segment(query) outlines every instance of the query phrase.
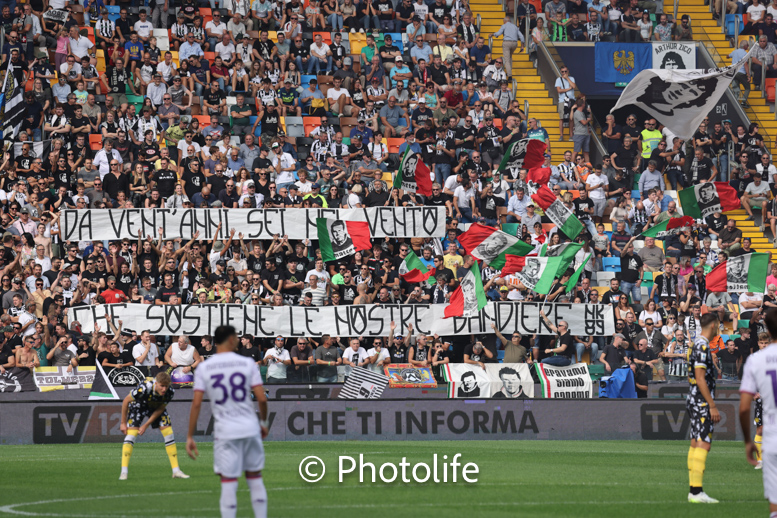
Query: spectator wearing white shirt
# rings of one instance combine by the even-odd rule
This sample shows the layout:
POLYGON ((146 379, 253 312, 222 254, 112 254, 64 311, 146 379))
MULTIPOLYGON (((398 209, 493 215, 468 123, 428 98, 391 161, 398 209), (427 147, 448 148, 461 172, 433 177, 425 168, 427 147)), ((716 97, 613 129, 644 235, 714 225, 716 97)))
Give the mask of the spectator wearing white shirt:
POLYGON ((168 86, 172 86, 173 77, 177 75, 177 68, 176 64, 172 60, 172 54, 170 51, 166 51, 164 57, 164 61, 158 63, 157 68, 157 72, 161 74, 163 80, 168 86))
POLYGON ((93 166, 99 169, 100 179, 103 180, 106 175, 110 172, 110 164, 111 160, 116 160, 120 163, 124 163, 118 151, 112 148, 112 139, 105 139, 103 142, 103 148, 96 153, 93 162, 93 166))
POLYGON ((323 43, 322 37, 320 34, 316 34, 314 43, 310 47, 310 58, 308 62, 307 74, 321 73, 324 62, 326 65, 325 71, 328 76, 332 69, 332 53, 330 47, 325 43, 323 43))
POLYGON ((143 45, 148 45, 150 38, 154 28, 152 23, 147 19, 147 14, 145 9, 141 9, 139 12, 139 20, 134 24, 133 29, 138 35, 139 40, 140 40, 145 44, 143 45))
POLYGON ((93 48, 94 44, 87 38, 80 35, 78 31, 78 27, 74 25, 70 28, 69 41, 71 52, 77 59, 78 62, 82 57, 90 55, 89 50, 93 48))
POLYGON ((236 50, 234 44, 232 43, 230 34, 226 32, 222 34, 221 41, 215 47, 215 52, 217 56, 221 57, 224 66, 231 68, 236 58, 236 50))
POLYGON ((594 216, 601 219, 606 205, 606 195, 605 188, 608 184, 608 180, 606 176, 602 174, 601 164, 594 167, 593 175, 590 173, 586 181, 586 189, 588 192, 590 198, 594 204, 594 216))
POLYGON ((227 26, 220 19, 220 17, 215 17, 205 25, 205 30, 208 37, 208 41, 210 45, 210 48, 214 49, 218 43, 222 41, 222 36, 227 30, 227 26))

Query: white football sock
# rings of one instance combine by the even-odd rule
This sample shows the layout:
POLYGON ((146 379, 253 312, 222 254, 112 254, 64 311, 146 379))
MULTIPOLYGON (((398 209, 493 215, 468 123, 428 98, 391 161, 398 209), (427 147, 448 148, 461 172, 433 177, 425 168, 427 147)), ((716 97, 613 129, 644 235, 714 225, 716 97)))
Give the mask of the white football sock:
POLYGON ((256 477, 245 477, 250 491, 251 500, 254 512, 255 518, 266 518, 267 514, 267 492, 263 482, 263 478, 260 476, 256 477))
POLYGON ((237 479, 222 479, 221 484, 222 488, 221 491, 220 504, 221 518, 235 518, 237 513, 237 497, 238 483, 237 479))

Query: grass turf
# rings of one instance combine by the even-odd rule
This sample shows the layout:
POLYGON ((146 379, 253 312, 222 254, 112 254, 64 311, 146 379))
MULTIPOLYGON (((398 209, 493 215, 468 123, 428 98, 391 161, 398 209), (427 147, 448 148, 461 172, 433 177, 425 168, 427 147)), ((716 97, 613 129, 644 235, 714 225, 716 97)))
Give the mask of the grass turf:
MULTIPOLYGON (((615 441, 410 441, 406 442, 304 442, 266 443, 265 483, 268 489, 270 517, 393 517, 414 512, 429 516, 478 517, 695 517, 768 516, 768 505, 763 499, 761 472, 746 464, 741 443, 716 442, 708 459, 704 483, 707 493, 722 501, 718 506, 687 504, 688 480, 686 461, 688 442, 615 441), (386 461, 398 464, 404 455, 412 465, 418 462, 432 463, 432 455, 463 453, 463 462, 476 462, 480 469, 477 484, 391 483, 359 484, 357 474, 347 475, 342 485, 337 480, 338 455, 359 456, 379 466, 386 461), (314 485, 302 481, 297 467, 307 455, 321 456, 328 469, 324 478, 314 485)), ((191 517, 218 516, 219 482, 212 472, 212 443, 199 443, 200 457, 195 463, 186 456, 183 444, 177 444, 181 468, 192 478, 173 481, 160 436, 158 444, 135 445, 128 482, 119 482, 121 444, 3 446, 0 452, 0 516, 98 517, 102 518, 191 517)), ((245 482, 241 478, 238 496, 239 517, 253 516, 245 482)))

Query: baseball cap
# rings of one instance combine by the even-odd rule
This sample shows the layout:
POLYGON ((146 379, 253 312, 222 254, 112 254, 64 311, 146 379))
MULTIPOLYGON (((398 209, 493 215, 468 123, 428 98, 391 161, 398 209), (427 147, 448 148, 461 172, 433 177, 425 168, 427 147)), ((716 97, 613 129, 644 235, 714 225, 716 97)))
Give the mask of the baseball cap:
POLYGON ((183 115, 180 119, 180 123, 189 123, 190 121, 190 117, 183 115))
POLYGON ((397 334, 393 337, 396 339, 403 339, 403 335, 401 334, 397 334))
POLYGON ((343 59, 343 65, 352 65, 352 59, 349 57, 347 57, 343 59))
POLYGON ((403 58, 401 56, 397 56, 395 59, 395 61, 403 61, 403 58))
POLYGON ((313 183, 311 187, 311 189, 320 189, 320 185, 317 183, 313 183))
MULTIPOLYGON (((226 266, 226 261, 222 259, 220 260, 218 260, 216 264, 218 266, 226 266)), ((215 242, 214 245, 215 247, 215 242)))
POLYGON ((509 291, 509 288, 506 286, 501 286, 499 290, 501 292, 505 292, 509 291))
POLYGON ((418 104, 426 104, 426 100, 423 98, 422 98, 418 100, 418 104))
POLYGON ((29 214, 29 211, 26 207, 21 209, 20 214, 29 214))
POLYGON ((275 142, 274 142, 271 147, 274 148, 275 148, 279 147, 279 143, 275 142))

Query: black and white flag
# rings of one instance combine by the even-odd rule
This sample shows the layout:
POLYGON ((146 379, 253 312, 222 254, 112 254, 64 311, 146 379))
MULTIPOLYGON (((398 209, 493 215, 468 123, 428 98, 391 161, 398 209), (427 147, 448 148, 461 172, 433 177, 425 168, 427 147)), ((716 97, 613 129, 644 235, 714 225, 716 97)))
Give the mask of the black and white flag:
POLYGON ((724 68, 683 70, 673 69, 648 69, 641 72, 630 82, 622 93, 611 113, 623 107, 640 107, 663 124, 678 137, 684 140, 692 138, 705 116, 709 114, 726 91, 737 72, 750 57, 752 50, 742 60, 724 68))
POLYGON ((30 142, 32 141, 20 142, 14 142, 13 156, 17 157, 22 155, 22 150, 23 144, 28 144, 30 147, 30 156, 33 158, 40 158, 45 160, 51 149, 51 140, 44 140, 46 141, 30 142))
POLYGON ((48 21, 52 21, 56 22, 60 24, 64 24, 69 18, 69 11, 62 9, 52 9, 43 13, 43 19, 48 21))
POLYGON ((383 374, 378 373, 368 369, 360 368, 353 368, 338 396, 339 399, 378 399, 389 382, 389 378, 383 374))
POLYGON ((1 102, 3 118, 2 129, 3 139, 7 142, 11 141, 17 137, 24 119, 25 107, 23 100, 23 85, 18 84, 13 73, 13 64, 9 58, 2 89, 2 102, 1 102))

